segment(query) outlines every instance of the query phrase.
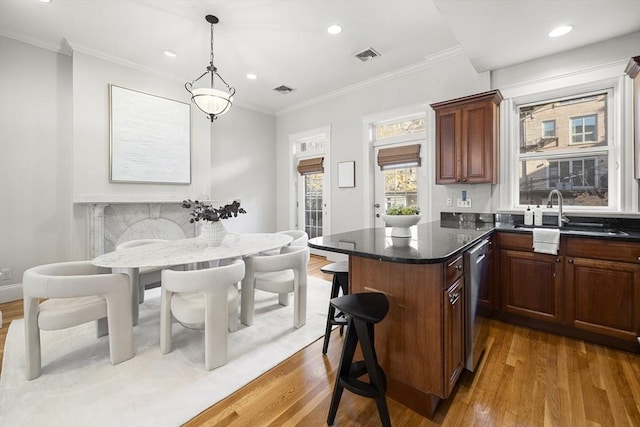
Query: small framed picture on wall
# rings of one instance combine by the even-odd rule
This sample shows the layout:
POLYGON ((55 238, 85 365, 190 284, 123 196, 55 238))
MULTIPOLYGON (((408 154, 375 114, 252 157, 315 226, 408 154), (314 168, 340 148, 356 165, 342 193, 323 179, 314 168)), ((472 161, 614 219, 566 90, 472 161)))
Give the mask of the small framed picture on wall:
POLYGON ((345 162, 338 162, 338 188, 350 188, 355 187, 355 161, 349 161, 345 162))

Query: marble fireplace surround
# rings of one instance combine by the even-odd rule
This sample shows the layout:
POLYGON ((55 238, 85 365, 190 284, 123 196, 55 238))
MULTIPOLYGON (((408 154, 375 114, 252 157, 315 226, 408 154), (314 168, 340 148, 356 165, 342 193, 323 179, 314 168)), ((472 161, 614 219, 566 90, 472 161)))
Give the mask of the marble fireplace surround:
POLYGON ((194 237, 196 233, 196 225, 189 222, 190 217, 189 211, 181 207, 182 199, 155 197, 138 197, 134 196, 126 197, 86 196, 73 201, 77 204, 85 204, 87 211, 87 255, 89 259, 115 250, 118 244, 129 240, 150 238, 175 239, 194 237))

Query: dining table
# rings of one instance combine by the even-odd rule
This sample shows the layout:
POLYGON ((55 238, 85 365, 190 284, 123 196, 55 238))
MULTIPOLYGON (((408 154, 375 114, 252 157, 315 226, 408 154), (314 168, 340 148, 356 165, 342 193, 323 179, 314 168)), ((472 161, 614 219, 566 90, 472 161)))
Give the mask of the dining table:
POLYGON ((190 265, 230 258, 243 257, 281 248, 289 244, 293 239, 290 235, 279 233, 228 233, 219 246, 208 246, 204 238, 200 237, 163 241, 114 251, 96 257, 91 261, 95 266, 110 268, 118 272, 125 272, 130 277, 133 325, 138 324, 139 312, 139 269, 146 267, 164 267, 168 268, 180 265, 190 265))

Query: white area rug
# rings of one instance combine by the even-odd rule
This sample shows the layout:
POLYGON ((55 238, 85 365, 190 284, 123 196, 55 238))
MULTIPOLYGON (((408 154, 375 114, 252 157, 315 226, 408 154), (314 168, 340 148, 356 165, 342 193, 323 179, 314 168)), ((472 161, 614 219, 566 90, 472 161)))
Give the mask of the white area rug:
POLYGON ((134 344, 136 355, 130 360, 114 366, 109 363, 108 337, 95 338, 95 322, 60 331, 42 331, 42 376, 29 382, 25 378, 24 337, 23 320, 16 320, 11 323, 6 342, 0 384, 0 426, 162 426, 177 426, 189 420, 200 412, 243 386, 323 335, 331 287, 329 282, 309 277, 307 319, 306 325, 297 330, 293 328, 293 298, 288 308, 278 305, 277 295, 256 291, 256 311, 253 327, 243 326, 230 336, 228 364, 208 372, 204 367, 204 344, 202 332, 186 329, 173 322, 173 352, 163 356, 159 347, 159 320, 160 288, 149 290, 141 307, 139 324, 134 328, 134 344))

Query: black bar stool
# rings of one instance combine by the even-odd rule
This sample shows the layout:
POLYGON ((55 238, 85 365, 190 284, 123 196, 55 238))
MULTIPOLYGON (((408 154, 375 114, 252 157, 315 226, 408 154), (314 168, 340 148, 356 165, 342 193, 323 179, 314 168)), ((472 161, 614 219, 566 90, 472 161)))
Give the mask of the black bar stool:
MULTIPOLYGON (((333 274, 331 293, 330 299, 338 297, 339 291, 342 290, 342 295, 348 295, 348 262, 343 261, 334 263, 321 267, 321 271, 328 274, 333 274)), ((326 354, 328 348, 332 326, 336 325, 340 325, 340 333, 342 336, 343 328, 347 323, 346 317, 341 313, 336 313, 336 309, 333 305, 329 304, 329 307, 325 332, 323 347, 323 354, 326 354)))
POLYGON ((375 399, 381 421, 383 426, 391 426, 386 399, 386 377, 377 360, 374 343, 374 325, 384 319, 389 310, 389 304, 385 295, 381 293, 357 293, 331 299, 330 304, 345 314, 348 320, 347 331, 331 402, 327 421, 328 425, 333 425, 339 404, 344 388, 359 395, 375 399), (359 342, 364 357, 363 361, 353 362, 354 353, 359 342), (367 373, 370 381, 369 383, 357 379, 367 373))

